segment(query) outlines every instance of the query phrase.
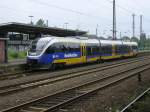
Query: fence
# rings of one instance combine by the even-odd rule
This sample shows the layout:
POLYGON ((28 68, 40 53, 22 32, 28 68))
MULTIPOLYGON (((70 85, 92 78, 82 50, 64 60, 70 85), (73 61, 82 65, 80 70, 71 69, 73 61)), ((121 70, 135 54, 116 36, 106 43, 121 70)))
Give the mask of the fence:
POLYGON ((11 41, 13 40, 10 41, 9 39, 8 44, 8 48, 11 49, 12 49, 16 51, 26 51, 29 46, 31 42, 30 40, 26 41, 28 40, 24 41, 25 40, 21 41, 17 40, 11 41))

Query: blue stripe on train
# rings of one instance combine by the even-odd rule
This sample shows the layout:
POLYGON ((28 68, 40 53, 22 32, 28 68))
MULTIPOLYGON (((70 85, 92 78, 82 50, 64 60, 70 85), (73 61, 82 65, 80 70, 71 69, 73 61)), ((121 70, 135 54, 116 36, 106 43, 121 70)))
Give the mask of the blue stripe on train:
MULTIPOLYGON (((38 63, 41 64, 49 64, 53 62, 55 60, 60 59, 75 58, 80 58, 81 56, 81 52, 73 52, 65 53, 61 52, 63 53, 59 53, 47 54, 43 54, 40 58, 39 56, 38 63)), ((112 56, 112 54, 97 53, 93 53, 95 54, 92 56, 87 56, 87 58, 92 58, 100 56, 112 56)), ((118 52, 118 56, 120 54, 129 54, 127 52, 125 53, 126 52, 122 53, 120 52, 119 54, 118 52)), ((30 60, 31 59, 32 61, 32 58, 27 58, 30 60)))
POLYGON ((39 63, 43 64, 47 64, 51 63, 55 60, 62 59, 73 58, 77 58, 81 57, 81 53, 79 52, 71 52, 67 53, 60 53, 46 54, 42 55, 39 60, 39 63))

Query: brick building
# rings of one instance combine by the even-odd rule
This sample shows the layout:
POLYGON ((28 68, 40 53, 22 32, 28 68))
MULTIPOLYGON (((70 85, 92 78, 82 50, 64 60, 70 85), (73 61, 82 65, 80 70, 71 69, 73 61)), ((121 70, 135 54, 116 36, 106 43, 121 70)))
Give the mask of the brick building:
POLYGON ((6 35, 8 34, 3 32, 2 34, 0 31, 0 63, 4 63, 7 62, 7 41, 8 39, 6 35))
POLYGON ((0 61, 1 63, 5 62, 5 40, 4 39, 0 39, 0 61))

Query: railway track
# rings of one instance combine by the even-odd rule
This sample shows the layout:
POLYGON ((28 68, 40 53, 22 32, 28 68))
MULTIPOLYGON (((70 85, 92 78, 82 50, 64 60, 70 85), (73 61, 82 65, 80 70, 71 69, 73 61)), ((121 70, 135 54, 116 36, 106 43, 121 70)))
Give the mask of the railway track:
POLYGON ((12 79, 22 77, 26 74, 32 72, 30 71, 23 71, 21 72, 11 73, 5 74, 1 74, 0 76, 0 80, 12 79))
POLYGON ((7 80, 9 80, 19 78, 21 77, 33 75, 39 73, 44 73, 42 72, 46 73, 46 71, 42 71, 38 70, 37 71, 31 70, 25 70, 23 71, 14 73, 2 74, 0 76, 0 81, 7 80))
POLYGON ((141 100, 146 97, 146 96, 150 94, 150 88, 149 88, 146 90, 141 94, 134 100, 123 109, 119 112, 131 112, 131 110, 134 106, 135 103, 141 100))
MULTIPOLYGON (((58 110, 62 108, 66 108, 66 106, 71 104, 72 103, 81 99, 84 97, 90 96, 96 93, 100 90, 110 86, 124 80, 134 76, 146 70, 150 69, 150 64, 149 62, 145 62, 144 64, 133 68, 121 70, 120 72, 112 73, 109 75, 104 76, 103 78, 101 77, 94 79, 95 80, 85 82, 80 85, 66 89, 60 92, 55 93, 29 102, 4 110, 0 111, 3 112, 47 112, 54 111, 58 110)), ((92 73, 95 71, 91 71, 92 73)))
POLYGON ((146 57, 144 58, 136 59, 131 61, 131 60, 128 62, 120 63, 108 66, 105 66, 101 68, 92 68, 88 69, 85 71, 76 72, 72 73, 64 74, 60 76, 51 78, 42 79, 34 81, 32 81, 21 83, 16 84, 7 86, 4 86, 0 87, 0 94, 1 96, 5 96, 11 94, 15 94, 17 92, 29 89, 32 89, 37 87, 46 85, 55 83, 57 82, 66 80, 81 76, 87 75, 91 73, 98 72, 109 69, 125 65, 133 63, 141 62, 142 61, 150 58, 150 57, 146 57))
MULTIPOLYGON (((42 69, 41 71, 39 70, 34 71, 30 70, 25 70, 23 71, 14 73, 2 74, 0 76, 0 80, 5 80, 10 79, 8 80, 13 79, 14 79, 26 76, 29 76, 42 73, 43 75, 43 72, 46 73, 50 72, 45 70, 43 71, 42 69)), ((147 56, 147 54, 142 53, 144 54, 139 54, 138 58, 143 58, 147 56)), ((119 62, 120 64, 120 61, 123 62, 125 62, 127 60, 135 60, 133 59, 126 59, 124 60, 119 60, 119 62)), ((106 61, 105 64, 101 65, 103 66, 101 67, 109 65, 110 63, 109 61, 108 64, 106 61)), ((55 70, 59 72, 61 70, 67 70, 65 69, 57 69, 59 70, 55 70)), ((117 63, 115 62, 111 62, 113 64, 117 63)), ((72 67, 69 67, 69 69, 72 69, 72 67)), ((75 68, 78 68, 76 65, 75 68)), ((84 67, 84 65, 81 66, 84 67)), ((87 67, 89 66, 87 65, 86 65, 87 67)), ((74 66, 73 67, 74 69, 74 66)))

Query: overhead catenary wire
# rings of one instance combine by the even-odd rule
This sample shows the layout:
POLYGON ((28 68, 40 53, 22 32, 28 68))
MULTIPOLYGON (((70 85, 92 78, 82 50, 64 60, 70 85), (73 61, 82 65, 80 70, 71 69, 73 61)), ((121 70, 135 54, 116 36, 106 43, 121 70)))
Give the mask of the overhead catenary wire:
MULTIPOLYGON (((47 7, 51 7, 61 10, 59 11, 64 11, 72 13, 86 17, 93 19, 100 20, 99 22, 97 22, 93 23, 95 22, 89 23, 91 24, 95 23, 94 24, 93 27, 97 25, 95 24, 99 24, 100 26, 101 22, 100 21, 103 21, 104 20, 109 22, 110 24, 111 22, 112 21, 110 17, 104 17, 103 15, 99 17, 99 16, 92 14, 90 14, 83 12, 73 9, 70 9, 65 7, 65 8, 61 6, 55 5, 51 3, 47 3, 43 1, 37 0, 36 1, 30 0, 31 1, 39 5, 42 5, 47 7)), ((116 5, 116 6, 128 13, 132 14, 134 12, 124 7, 117 4, 116 5)), ((56 21, 55 19, 58 19, 60 22, 60 19, 49 15, 48 13, 47 16, 47 17, 52 18, 56 21)), ((27 13, 29 11, 25 10, 18 11, 14 10, 18 13, 19 11, 20 13, 25 12, 27 13)), ((64 22, 65 20, 66 19, 72 21, 72 22, 76 20, 69 18, 64 18, 64 22)), ((80 22, 86 24, 90 24, 87 22, 85 21, 86 22, 82 21, 84 19, 81 19, 82 22, 80 22)), ((144 17, 142 18, 147 20, 147 22, 149 22, 149 19, 144 17)), ((112 0, 105 0, 108 1, 110 3, 112 3, 112 0)), ((122 24, 124 23, 119 21, 118 23, 122 24)), ((110 30, 111 27, 108 26, 110 30)), ((10 7, 5 7, 8 8, 10 7)), ((39 13, 41 12, 36 12, 39 13)), ((61 21, 63 21, 62 19, 61 21)))
MULTIPOLYGON (((109 17, 105 18, 103 16, 99 17, 94 15, 85 13, 75 10, 67 8, 66 8, 56 5, 50 3, 46 3, 42 1, 39 0, 35 1, 31 1, 37 4, 49 7, 51 7, 61 10, 73 13, 83 16, 90 17, 88 18, 93 18, 99 20, 103 20, 101 19, 109 21, 111 23, 112 20, 110 19, 107 18, 109 17)), ((111 26, 108 28, 111 29, 111 26)), ((119 21, 118 23, 120 23, 119 21)), ((122 21, 121 23, 123 23, 122 21)), ((97 22, 96 24, 98 24, 97 22)))
MULTIPOLYGON (((131 10, 124 7, 120 5, 116 4, 117 7, 132 15, 134 13, 136 15, 141 15, 141 13, 138 14, 133 11, 131 11, 131 10)), ((142 17, 144 18, 142 19, 146 18, 145 19, 146 20, 149 22, 150 22, 150 18, 149 20, 147 17, 142 17)), ((108 1, 106 2, 113 3, 112 0, 105 0, 108 1)), ((143 11, 142 14, 144 14, 143 11)), ((141 12, 141 11, 140 10, 140 12, 141 12)))
POLYGON ((51 7, 61 10, 73 13, 83 16, 85 16, 91 18, 97 19, 101 20, 102 19, 106 20, 111 21, 111 20, 103 16, 102 18, 102 16, 100 17, 96 16, 92 14, 89 14, 79 11, 67 8, 66 8, 52 4, 43 2, 44 1, 35 0, 37 1, 31 1, 37 4, 47 6, 47 7, 51 7))
MULTIPOLYGON (((61 7, 56 5, 50 4, 48 2, 48 4, 44 2, 40 3, 42 2, 39 3, 37 0, 35 3, 39 5, 43 5, 44 6, 56 8, 62 11, 62 10, 65 11, 69 12, 83 16, 94 19, 99 20, 111 21, 108 17, 106 18, 102 16, 100 17, 96 16, 92 14, 89 14, 74 10, 66 8, 61 7)), ((30 13, 28 10, 23 10, 25 9, 21 10, 23 9, 19 10, 19 11, 14 8, 13 8, 6 6, 4 7, 2 7, 8 9, 14 12, 15 13, 17 13, 15 15, 19 13, 20 13, 21 16, 22 14, 23 11, 25 15, 27 12, 28 15, 26 15, 27 18, 28 16, 29 15, 33 15, 35 14, 28 14, 30 13)), ((47 17, 52 18, 54 19, 52 20, 56 20, 56 19, 60 21, 60 19, 49 15, 48 13, 47 16, 47 17)), ((90 25, 91 27, 91 24, 88 22, 84 21, 80 22, 86 25, 88 24, 89 27, 89 23, 90 25)), ((74 21, 75 23, 75 20, 73 19, 67 18, 68 21, 68 19, 73 22, 74 21)), ((95 27, 95 24, 102 24, 98 22, 96 22, 96 23, 92 25, 94 27, 95 27)), ((40 13, 41 12, 37 12, 39 15, 40 13)), ((35 21, 35 18, 38 18, 35 16, 34 19, 35 21)), ((108 24, 107 26, 109 28, 110 28, 108 24)), ((61 20, 62 22, 63 17, 61 20)), ((33 13, 36 13, 36 10, 35 12, 33 13)), ((42 15, 44 13, 43 11, 42 15)), ((15 18, 15 16, 12 17, 15 18)), ((20 21, 22 21, 21 18, 20 21)), ((19 17, 20 17, 20 16, 16 16, 19 17)), ((65 17, 64 20, 65 22, 65 17)), ((35 1, 31 1, 33 2, 35 1)), ((109 23, 108 21, 107 23, 109 23)))

